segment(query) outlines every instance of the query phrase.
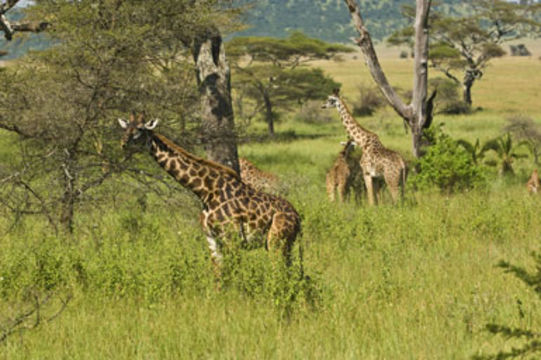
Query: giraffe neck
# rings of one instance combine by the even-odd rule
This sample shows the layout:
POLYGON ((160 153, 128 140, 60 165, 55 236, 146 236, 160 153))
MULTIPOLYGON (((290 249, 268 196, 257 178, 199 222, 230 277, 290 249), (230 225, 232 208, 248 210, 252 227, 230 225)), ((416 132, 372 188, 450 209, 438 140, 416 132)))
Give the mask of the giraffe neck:
POLYGON ((361 126, 354 118, 346 105, 342 99, 340 98, 337 104, 337 109, 340 115, 343 124, 350 137, 354 139, 361 147, 365 146, 368 138, 374 134, 361 126))
POLYGON ((174 143, 161 134, 153 133, 149 133, 150 153, 159 165, 178 181, 181 185, 189 189, 194 193, 205 203, 207 203, 219 187, 220 183, 223 187, 225 181, 239 179, 237 174, 231 169, 214 162, 195 156, 174 143))

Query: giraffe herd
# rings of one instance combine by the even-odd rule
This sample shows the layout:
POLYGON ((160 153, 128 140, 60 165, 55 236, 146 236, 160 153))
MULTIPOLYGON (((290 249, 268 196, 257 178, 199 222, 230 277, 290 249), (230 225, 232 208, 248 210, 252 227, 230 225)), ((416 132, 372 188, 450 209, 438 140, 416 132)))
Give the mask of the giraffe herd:
MULTIPOLYGON (((151 155, 159 165, 184 187, 192 191, 200 200, 203 208, 200 217, 201 226, 206 237, 215 271, 219 277, 222 258, 222 248, 230 235, 237 234, 242 238, 243 242, 264 245, 269 252, 279 254, 286 264, 290 263, 291 249, 301 229, 301 219, 294 206, 282 197, 277 195, 280 181, 275 175, 262 171, 246 159, 240 158, 240 175, 228 167, 192 154, 176 144, 163 135, 154 131, 159 120, 144 121, 143 115, 131 114, 129 120, 118 119, 120 126, 125 130, 121 141, 122 147, 132 144, 147 148, 151 155)), ((384 181, 388 188, 394 204, 403 198, 407 172, 406 163, 400 154, 385 147, 381 142, 378 135, 362 127, 354 118, 336 89, 328 98, 322 108, 336 108, 349 138, 327 174, 326 179, 327 193, 330 201, 334 201, 336 190, 340 201, 344 201, 355 172, 361 172, 370 205, 376 205, 376 200, 381 201, 380 180, 384 181), (359 160, 351 161, 351 154, 355 146, 363 150, 359 160)), ((538 173, 535 169, 527 184, 527 188, 530 193, 537 193, 540 186, 538 173)))

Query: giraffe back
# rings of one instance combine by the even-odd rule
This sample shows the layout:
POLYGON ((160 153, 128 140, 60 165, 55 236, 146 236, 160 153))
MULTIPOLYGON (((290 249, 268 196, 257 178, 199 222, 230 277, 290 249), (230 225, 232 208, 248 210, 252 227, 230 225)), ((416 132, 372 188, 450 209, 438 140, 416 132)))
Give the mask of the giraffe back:
POLYGON ((245 158, 239 158, 239 162, 241 178, 245 183, 251 186, 255 189, 259 191, 268 192, 274 194, 280 193, 280 182, 278 178, 273 174, 264 171, 258 168, 252 163, 245 158))

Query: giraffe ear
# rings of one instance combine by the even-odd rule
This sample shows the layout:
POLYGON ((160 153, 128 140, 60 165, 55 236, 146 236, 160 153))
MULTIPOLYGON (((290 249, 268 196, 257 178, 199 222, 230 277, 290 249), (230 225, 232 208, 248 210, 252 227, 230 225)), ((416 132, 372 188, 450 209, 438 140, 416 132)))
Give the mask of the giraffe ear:
POLYGON ((150 121, 149 121, 144 125, 145 129, 149 130, 153 130, 157 125, 159 121, 159 119, 155 119, 150 121))
POLYGON ((128 123, 124 120, 120 118, 117 119, 120 126, 124 129, 126 129, 128 127, 128 123))

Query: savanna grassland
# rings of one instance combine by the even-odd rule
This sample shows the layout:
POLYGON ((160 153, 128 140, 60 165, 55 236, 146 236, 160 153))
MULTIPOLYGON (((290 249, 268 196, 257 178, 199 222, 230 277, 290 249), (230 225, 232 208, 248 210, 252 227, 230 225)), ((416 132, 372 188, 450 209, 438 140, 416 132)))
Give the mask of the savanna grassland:
MULTIPOLYGON (((409 186, 405 201, 397 207, 387 203, 374 209, 351 201, 343 205, 329 204, 325 192, 325 174, 346 136, 335 113, 335 122, 320 124, 299 123, 286 116, 277 126, 277 133, 296 134, 279 141, 248 142, 240 146, 239 152, 262 168, 277 174, 290 187, 287 197, 303 216, 302 245, 306 278, 299 279, 298 246, 294 248, 295 260, 289 278, 269 260, 263 249, 226 253, 221 290, 217 290, 204 237, 198 226, 199 205, 190 195, 180 194, 182 205, 175 211, 164 210, 160 199, 149 195, 142 205, 137 189, 105 209, 78 214, 73 237, 55 236, 46 224, 30 217, 11 228, 11 222, 0 219, 0 319, 32 307, 36 296, 54 295, 41 308, 43 322, 34 329, 17 331, 0 345, 0 359, 183 359, 187 358, 372 359, 462 359, 512 348, 516 343, 486 332, 487 323, 540 329, 539 300, 528 287, 495 265, 502 260, 532 268, 534 263, 530 253, 540 249, 541 220, 539 216, 541 198, 527 195, 524 185, 534 166, 531 157, 515 161, 516 176, 501 180, 494 169, 487 188, 449 195, 433 191, 414 192, 409 186), (59 317, 46 321, 60 307, 59 298, 72 297, 59 317)), ((525 114, 540 122, 541 62, 535 57, 520 59, 506 57, 493 63, 473 89, 474 105, 483 108, 471 115, 439 116, 435 119, 452 137, 483 141, 501 134, 508 115, 525 114)), ((382 142, 411 160, 410 139, 398 117, 388 107, 358 121, 381 136, 382 142)), ((317 62, 341 84, 344 98, 354 100, 358 84, 371 82, 361 59, 348 59, 342 62, 317 62)), ((388 56, 382 62, 389 78, 398 87, 409 88, 413 62, 388 56)), ((0 159, 9 160, 10 138, 0 138, 0 159)), ((255 124, 253 131, 264 130, 264 125, 255 124)))

